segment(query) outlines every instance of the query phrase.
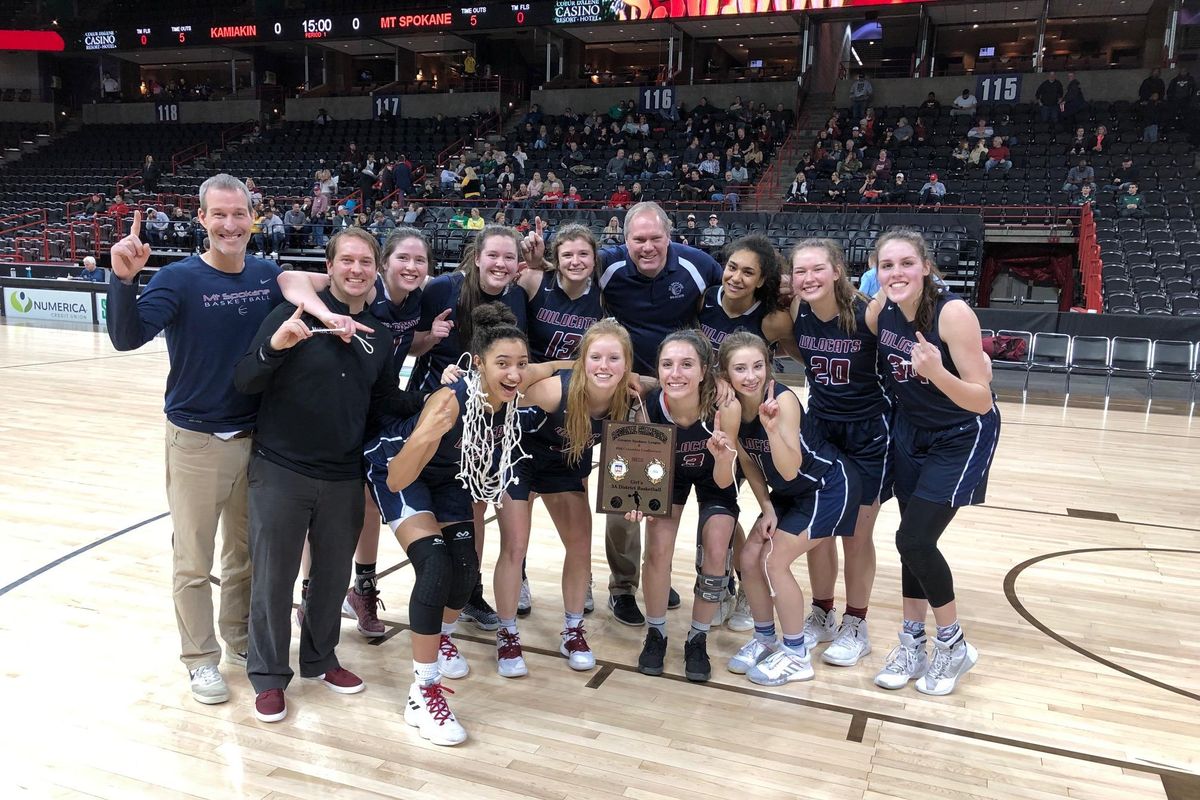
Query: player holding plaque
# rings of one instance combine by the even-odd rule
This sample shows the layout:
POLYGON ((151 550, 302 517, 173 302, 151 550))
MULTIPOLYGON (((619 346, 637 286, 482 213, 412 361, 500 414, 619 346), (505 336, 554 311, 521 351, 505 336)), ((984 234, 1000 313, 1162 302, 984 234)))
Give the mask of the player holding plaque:
MULTIPOLYGON (((698 576, 695 586, 691 627, 685 647, 685 676, 692 681, 707 681, 712 671, 707 651, 707 635, 727 581, 727 555, 738 511, 736 487, 731 480, 726 488, 721 488, 714 479, 715 470, 733 471, 735 452, 731 449, 710 450, 716 389, 714 359, 711 345, 697 330, 687 329, 669 334, 659 347, 657 376, 661 387, 650 392, 646 401, 648 420, 676 426, 671 516, 647 517, 646 540, 643 578, 649 628, 638 663, 638 671, 648 675, 662 675, 667 642, 665 628, 671 567, 677 531, 683 508, 694 486, 699 506, 698 576)), ((644 511, 628 511, 626 518, 635 522, 645 517, 644 511)))

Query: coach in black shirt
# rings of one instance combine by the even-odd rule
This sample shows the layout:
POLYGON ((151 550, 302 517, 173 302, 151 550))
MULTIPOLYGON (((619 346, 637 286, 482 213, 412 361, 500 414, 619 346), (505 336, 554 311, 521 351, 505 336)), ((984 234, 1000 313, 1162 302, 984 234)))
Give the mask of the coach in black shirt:
POLYGON ((300 637, 300 676, 321 680, 334 691, 347 694, 363 690, 363 681, 339 665, 335 652, 340 633, 340 608, 364 511, 361 451, 368 425, 383 415, 409 416, 421 410, 420 396, 399 391, 391 365, 390 336, 383 325, 365 309, 375 282, 381 251, 370 233, 353 227, 334 235, 326 249, 330 286, 318 296, 333 313, 346 314, 368 330, 358 330, 349 342, 336 335, 316 335, 324 326, 301 309, 284 302, 265 319, 248 352, 235 367, 235 384, 241 392, 262 394, 249 469, 250 550, 253 567, 247 672, 256 692, 256 716, 263 721, 279 721, 287 714, 283 693, 293 675, 289 662, 291 600, 306 535, 310 543, 312 562, 308 600, 300 637))

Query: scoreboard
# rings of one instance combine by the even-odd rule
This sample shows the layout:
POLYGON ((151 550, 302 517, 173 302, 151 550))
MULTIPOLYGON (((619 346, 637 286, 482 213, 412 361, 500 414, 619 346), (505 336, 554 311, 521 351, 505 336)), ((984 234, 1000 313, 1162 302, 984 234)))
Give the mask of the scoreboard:
POLYGON ((935 0, 531 0, 524 2, 455 3, 431 8, 414 8, 403 0, 391 0, 396 10, 328 13, 311 13, 306 16, 269 17, 152 21, 128 28, 82 31, 72 40, 76 49, 95 51, 166 47, 262 44, 274 42, 357 38, 367 36, 390 36, 426 32, 453 32, 558 25, 582 25, 741 15, 794 13, 864 6, 939 2, 935 0))

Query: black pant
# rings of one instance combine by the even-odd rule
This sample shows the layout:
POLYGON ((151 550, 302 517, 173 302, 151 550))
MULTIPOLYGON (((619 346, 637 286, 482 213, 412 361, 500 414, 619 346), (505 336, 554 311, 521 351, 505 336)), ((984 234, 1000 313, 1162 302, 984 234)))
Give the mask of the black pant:
POLYGON ((249 542, 252 571, 247 674, 256 692, 287 687, 294 674, 289 664, 292 598, 306 535, 310 543, 311 565, 307 607, 300 634, 299 656, 301 677, 316 677, 340 665, 334 652, 340 638, 341 606, 350 577, 351 563, 364 513, 364 497, 362 479, 331 481, 310 478, 253 454, 249 467, 249 542))

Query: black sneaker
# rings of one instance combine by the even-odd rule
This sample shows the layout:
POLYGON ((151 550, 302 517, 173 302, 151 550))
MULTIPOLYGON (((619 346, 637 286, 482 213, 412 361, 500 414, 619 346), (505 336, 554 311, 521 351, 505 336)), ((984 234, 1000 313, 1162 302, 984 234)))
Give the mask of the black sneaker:
POLYGON ((662 676, 664 669, 663 665, 668 640, 655 628, 650 628, 644 641, 643 648, 638 659, 638 671, 643 674, 653 676, 662 676))
POLYGON ((706 649, 707 637, 706 633, 698 633, 685 642, 685 675, 688 680, 696 682, 705 682, 709 680, 711 675, 711 666, 709 657, 706 649))
POLYGON ((633 596, 629 594, 610 596, 609 606, 613 613, 614 618, 619 622, 628 626, 637 627, 644 625, 646 621, 633 596))
POLYGON ((669 591, 668 602, 667 606, 669 610, 673 610, 678 609, 681 605, 681 597, 672 586, 669 591))
POLYGON ((462 623, 471 623, 483 631, 494 631, 498 629, 500 624, 498 615, 488 602, 480 596, 468 602, 461 612, 458 621, 462 623))

